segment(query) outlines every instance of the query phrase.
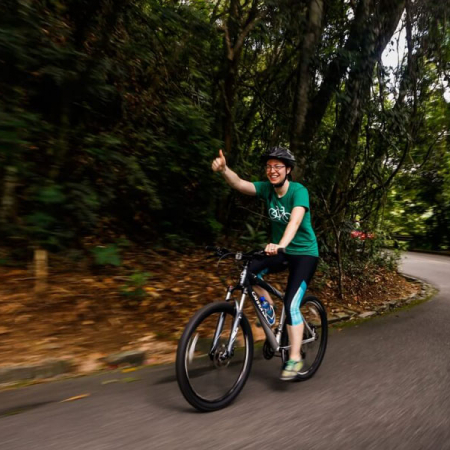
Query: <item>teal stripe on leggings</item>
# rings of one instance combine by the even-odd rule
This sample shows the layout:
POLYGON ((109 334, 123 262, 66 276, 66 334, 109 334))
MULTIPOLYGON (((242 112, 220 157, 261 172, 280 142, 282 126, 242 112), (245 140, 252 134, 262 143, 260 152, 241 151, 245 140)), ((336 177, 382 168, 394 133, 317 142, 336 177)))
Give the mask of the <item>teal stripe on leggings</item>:
POLYGON ((263 275, 265 275, 270 271, 268 270, 270 269, 266 268, 264 269, 260 272, 257 275, 258 278, 263 279, 263 275))
POLYGON ((307 288, 307 284, 303 281, 300 286, 293 299, 291 303, 290 310, 291 315, 292 325, 299 325, 303 322, 303 318, 300 311, 300 305, 307 288))

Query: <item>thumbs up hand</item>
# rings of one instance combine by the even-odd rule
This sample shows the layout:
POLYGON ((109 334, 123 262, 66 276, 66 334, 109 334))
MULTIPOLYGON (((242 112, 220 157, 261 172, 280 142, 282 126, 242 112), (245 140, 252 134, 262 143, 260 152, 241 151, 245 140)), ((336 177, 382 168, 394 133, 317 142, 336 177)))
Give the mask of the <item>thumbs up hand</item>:
POLYGON ((212 164, 212 170, 215 172, 224 172, 226 168, 226 160, 223 154, 222 150, 219 150, 219 157, 215 158, 212 164))

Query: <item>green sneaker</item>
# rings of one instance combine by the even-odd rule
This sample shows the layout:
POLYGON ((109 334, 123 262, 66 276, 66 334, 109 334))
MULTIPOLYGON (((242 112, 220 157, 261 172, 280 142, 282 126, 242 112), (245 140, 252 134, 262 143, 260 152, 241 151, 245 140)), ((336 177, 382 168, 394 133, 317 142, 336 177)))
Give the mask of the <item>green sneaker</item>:
POLYGON ((299 371, 302 369, 303 365, 303 361, 288 360, 284 365, 280 377, 281 380, 287 381, 295 379, 299 371))

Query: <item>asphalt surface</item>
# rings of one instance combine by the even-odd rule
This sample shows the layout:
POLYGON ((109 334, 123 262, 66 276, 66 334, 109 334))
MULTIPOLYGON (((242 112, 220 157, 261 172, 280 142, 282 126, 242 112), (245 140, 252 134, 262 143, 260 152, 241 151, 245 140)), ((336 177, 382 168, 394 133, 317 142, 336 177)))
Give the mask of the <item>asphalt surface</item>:
POLYGON ((450 257, 408 253, 403 260, 403 272, 422 278, 439 288, 440 292, 430 301, 410 309, 374 319, 354 327, 345 327, 330 334, 328 348, 322 366, 313 378, 303 383, 289 383, 278 381, 279 359, 268 360, 256 359, 248 382, 238 399, 226 409, 212 413, 198 413, 189 406, 179 392, 175 379, 173 366, 150 368, 128 373, 112 373, 32 386, 0 393, 0 450, 37 449, 92 450, 189 449, 372 449, 423 449, 444 450, 450 448, 450 257), (67 403, 61 400, 84 394, 90 395, 67 403))

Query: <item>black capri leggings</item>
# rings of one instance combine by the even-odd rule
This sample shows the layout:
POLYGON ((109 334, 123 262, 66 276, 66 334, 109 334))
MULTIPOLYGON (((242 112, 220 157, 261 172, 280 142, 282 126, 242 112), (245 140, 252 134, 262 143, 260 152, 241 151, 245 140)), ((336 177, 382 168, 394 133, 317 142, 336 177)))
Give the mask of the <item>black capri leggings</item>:
POLYGON ((302 323, 303 319, 300 310, 301 301, 314 274, 318 263, 318 257, 306 255, 292 255, 281 253, 274 256, 268 256, 262 259, 252 261, 248 270, 260 277, 269 273, 277 273, 289 268, 289 274, 284 300, 286 313, 286 323, 289 325, 298 325, 302 323))

